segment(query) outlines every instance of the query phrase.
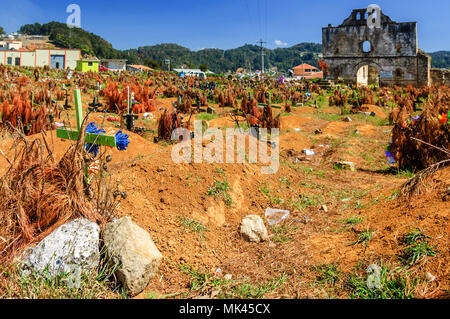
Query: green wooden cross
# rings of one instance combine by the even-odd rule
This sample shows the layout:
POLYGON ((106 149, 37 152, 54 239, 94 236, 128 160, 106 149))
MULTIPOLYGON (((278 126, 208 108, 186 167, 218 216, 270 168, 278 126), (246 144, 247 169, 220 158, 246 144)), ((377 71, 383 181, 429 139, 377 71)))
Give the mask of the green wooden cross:
MULTIPOLYGON (((81 91, 78 89, 74 90, 75 106, 76 112, 77 130, 73 130, 65 128, 57 128, 56 133, 57 138, 65 139, 70 140, 78 140, 83 120, 83 116, 81 95, 81 91)), ((86 133, 85 142, 98 145, 103 145, 112 147, 116 147, 116 139, 114 135, 102 135, 90 133, 86 133)))

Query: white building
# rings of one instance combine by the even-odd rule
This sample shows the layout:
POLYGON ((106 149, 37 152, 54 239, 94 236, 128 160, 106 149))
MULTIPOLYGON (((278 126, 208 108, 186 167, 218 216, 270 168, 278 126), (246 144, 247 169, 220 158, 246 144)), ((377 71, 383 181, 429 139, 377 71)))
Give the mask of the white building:
POLYGON ((211 74, 214 72, 208 71, 204 72, 199 69, 172 69, 176 72, 179 73, 183 72, 185 76, 196 76, 202 78, 206 78, 207 74, 211 74))
POLYGON ((126 71, 127 69, 127 61, 129 60, 123 59, 103 59, 102 61, 101 59, 101 64, 112 71, 126 71))
POLYGON ((17 50, 6 50, 0 51, 0 64, 19 66, 36 67, 40 67, 49 66, 50 68, 63 69, 68 68, 74 70, 77 64, 77 60, 81 60, 81 50, 77 49, 38 49, 31 51, 21 48, 17 50))
POLYGON ((8 40, 6 41, 0 41, 0 50, 20 50, 22 47, 23 46, 21 41, 8 40))

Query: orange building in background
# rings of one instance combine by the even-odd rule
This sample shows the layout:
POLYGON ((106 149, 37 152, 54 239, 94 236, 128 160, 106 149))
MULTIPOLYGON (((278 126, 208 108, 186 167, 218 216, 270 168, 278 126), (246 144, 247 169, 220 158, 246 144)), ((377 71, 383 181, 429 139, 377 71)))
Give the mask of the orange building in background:
POLYGON ((316 67, 312 66, 308 64, 302 64, 293 68, 295 77, 299 77, 303 79, 317 79, 315 78, 323 79, 323 72, 321 71, 316 67))

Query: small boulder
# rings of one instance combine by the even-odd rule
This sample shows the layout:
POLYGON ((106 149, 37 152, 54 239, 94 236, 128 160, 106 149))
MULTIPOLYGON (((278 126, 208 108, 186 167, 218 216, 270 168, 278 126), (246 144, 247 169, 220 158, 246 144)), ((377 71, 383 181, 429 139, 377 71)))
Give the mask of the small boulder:
POLYGON ((352 119, 350 117, 346 117, 342 119, 344 120, 342 121, 347 122, 352 122, 352 119))
POLYGON ((155 245, 148 232, 143 229, 136 224, 127 216, 118 220, 106 224, 104 234, 104 243, 113 264, 117 264, 118 268, 116 274, 119 280, 125 287, 128 291, 129 295, 134 296, 142 292, 149 282, 150 279, 155 276, 159 269, 163 256, 155 245))
POLYGON ((260 242, 268 240, 268 233, 262 218, 256 215, 249 215, 243 219, 240 227, 240 231, 243 236, 245 240, 252 242, 260 242))
POLYGON ((355 166, 356 165, 352 162, 344 161, 338 161, 340 162, 335 162, 334 165, 343 169, 349 169, 353 172, 355 172, 356 171, 355 166))
POLYGON ((92 272, 98 267, 100 258, 99 247, 99 241, 100 229, 98 225, 85 218, 79 218, 63 225, 59 227, 34 247, 26 250, 19 259, 25 274, 29 274, 33 271, 40 274, 47 273, 51 276, 56 276, 65 273, 71 273, 75 271, 88 272, 92 272))

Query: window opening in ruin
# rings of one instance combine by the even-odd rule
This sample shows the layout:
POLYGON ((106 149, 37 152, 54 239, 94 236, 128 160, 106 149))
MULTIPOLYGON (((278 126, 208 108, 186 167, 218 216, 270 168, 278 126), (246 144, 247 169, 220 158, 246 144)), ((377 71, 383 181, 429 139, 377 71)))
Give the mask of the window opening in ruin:
POLYGON ((360 12, 357 12, 356 19, 357 20, 361 20, 361 16, 360 12))
POLYGON ((364 53, 368 53, 372 51, 372 47, 370 41, 364 41, 363 44, 363 51, 364 53))

